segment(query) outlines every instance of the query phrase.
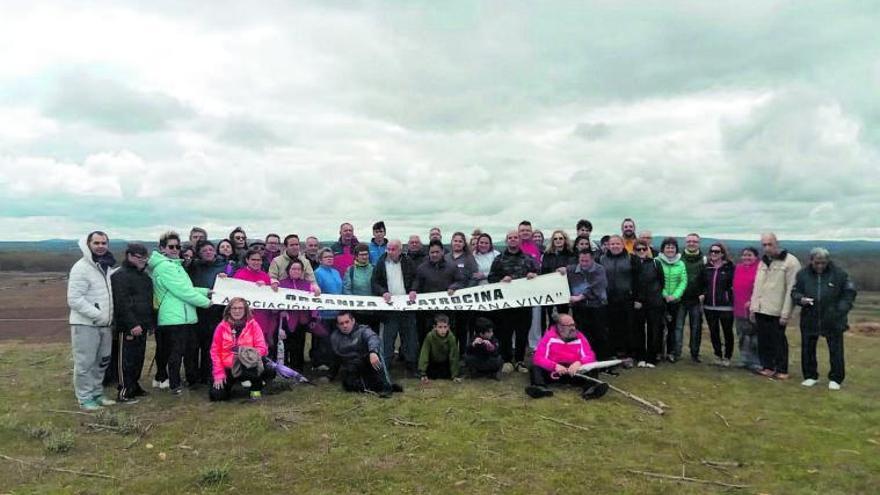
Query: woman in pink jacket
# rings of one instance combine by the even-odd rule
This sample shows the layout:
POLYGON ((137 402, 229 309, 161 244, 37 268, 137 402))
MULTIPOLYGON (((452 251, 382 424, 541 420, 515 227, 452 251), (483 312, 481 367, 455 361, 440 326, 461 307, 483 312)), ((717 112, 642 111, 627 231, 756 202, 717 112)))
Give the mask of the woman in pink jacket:
MULTIPOLYGON (((254 248, 247 251, 244 259, 245 263, 244 267, 238 269, 233 276, 233 278, 252 282, 259 286, 271 285, 271 280, 269 274, 262 270, 262 251, 254 248)), ((270 358, 275 359, 277 350, 278 311, 257 309, 252 311, 254 318, 262 329, 265 341, 269 348, 269 354, 270 358)))
MULTIPOLYGON (((556 324, 550 326, 541 339, 536 349, 530 374, 531 384, 526 389, 526 394, 533 398, 551 397, 553 393, 547 386, 551 384, 568 384, 581 387, 581 397, 585 400, 599 398, 607 392, 608 384, 590 381, 577 373, 581 367, 596 361, 596 357, 584 335, 576 329, 574 320, 569 314, 560 314, 556 324)), ((598 372, 593 371, 589 376, 597 376, 598 372)))
POLYGON ((266 381, 272 378, 274 373, 260 364, 252 367, 240 366, 236 367, 236 361, 239 361, 239 351, 249 348, 254 349, 261 359, 267 355, 268 351, 260 326, 252 316, 246 300, 237 296, 231 299, 224 311, 222 320, 215 330, 210 351, 212 366, 213 385, 209 392, 210 401, 221 401, 230 399, 234 382, 251 381, 250 396, 252 400, 260 399, 262 388, 266 381))
POLYGON ((733 281, 733 310, 741 362, 740 366, 753 371, 758 371, 762 369, 758 354, 757 330, 755 324, 749 320, 749 307, 758 267, 758 250, 752 247, 748 247, 742 250, 739 263, 735 266, 733 281))

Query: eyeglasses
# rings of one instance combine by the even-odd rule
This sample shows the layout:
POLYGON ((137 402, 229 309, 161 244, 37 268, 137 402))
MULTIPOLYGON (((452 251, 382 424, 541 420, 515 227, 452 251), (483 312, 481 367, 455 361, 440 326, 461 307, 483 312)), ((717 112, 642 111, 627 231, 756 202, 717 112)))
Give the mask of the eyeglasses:
POLYGON ((166 249, 177 250, 178 250, 182 247, 180 245, 174 244, 175 245, 168 244, 167 246, 166 244, 166 249))
POLYGON ((564 240, 564 238, 562 237, 554 237, 553 240, 564 240))
POLYGON ((722 252, 721 250, 715 249, 711 249, 709 252, 712 254, 721 254, 722 252))
POLYGON ((639 247, 635 249, 637 250, 635 251, 639 252, 643 252, 648 250, 648 249, 643 247, 639 247))

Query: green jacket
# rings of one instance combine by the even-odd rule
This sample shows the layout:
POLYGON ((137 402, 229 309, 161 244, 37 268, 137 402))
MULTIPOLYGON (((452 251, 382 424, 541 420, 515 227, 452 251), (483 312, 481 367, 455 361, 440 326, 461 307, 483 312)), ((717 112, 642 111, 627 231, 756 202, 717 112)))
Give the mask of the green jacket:
POLYGON ((661 253, 657 258, 661 262, 664 278, 664 286, 662 292, 663 297, 671 296, 677 300, 680 300, 686 289, 688 283, 686 266, 681 260, 681 254, 677 254, 671 260, 661 253))
POLYGON ((372 277, 374 269, 373 265, 368 264, 364 266, 358 266, 354 264, 345 271, 343 283, 343 294, 350 295, 372 296, 372 277))
POLYGON ((154 307, 158 309, 158 326, 193 324, 198 321, 195 307, 208 308, 212 302, 207 298, 208 288, 195 288, 182 265, 182 260, 168 258, 155 250, 151 255, 148 263, 154 287, 153 300, 154 307))
POLYGON ((702 274, 706 264, 705 257, 700 250, 694 254, 690 254, 685 251, 682 254, 682 260, 685 266, 687 275, 687 286, 681 298, 683 302, 694 303, 699 302, 699 296, 703 293, 702 274))
POLYGON ((458 344, 456 339, 451 330, 447 334, 445 337, 440 337, 435 330, 431 330, 427 335, 422 346, 418 364, 419 374, 423 376, 426 374, 429 362, 449 362, 451 375, 454 378, 459 376, 460 368, 460 360, 458 344))

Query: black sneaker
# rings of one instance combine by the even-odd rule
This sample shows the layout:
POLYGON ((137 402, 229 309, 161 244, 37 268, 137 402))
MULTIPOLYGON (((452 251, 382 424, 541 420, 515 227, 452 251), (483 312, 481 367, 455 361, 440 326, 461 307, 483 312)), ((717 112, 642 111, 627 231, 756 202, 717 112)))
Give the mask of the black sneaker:
POLYGON ((135 404, 139 402, 139 399, 136 398, 132 396, 128 396, 120 394, 119 394, 118 393, 116 402, 120 404, 135 404))
POLYGON ((612 376, 618 376, 621 374, 616 370, 616 366, 611 368, 606 368, 602 370, 602 373, 612 376))
POLYGON ((691 358, 692 362, 698 364, 702 362, 699 356, 700 355, 692 355, 691 358))
POLYGON ((400 385, 395 383, 391 385, 391 388, 392 392, 397 393, 403 393, 404 391, 403 387, 400 385))
POLYGON ((181 396, 183 393, 183 387, 175 387, 177 388, 172 388, 170 391, 171 394, 175 396, 181 396))
POLYGON ((144 397, 150 395, 147 391, 142 388, 138 387, 131 395, 133 397, 144 397))
POLYGON ((526 393, 530 398, 536 399, 553 396, 553 392, 545 387, 535 386, 529 386, 524 389, 526 393))
POLYGON ((609 389, 609 385, 606 383, 596 383, 584 389, 580 396, 585 400, 597 399, 605 395, 609 389))
POLYGON ((380 392, 377 394, 379 398, 387 399, 392 397, 392 392, 389 388, 389 390, 384 390, 380 392))

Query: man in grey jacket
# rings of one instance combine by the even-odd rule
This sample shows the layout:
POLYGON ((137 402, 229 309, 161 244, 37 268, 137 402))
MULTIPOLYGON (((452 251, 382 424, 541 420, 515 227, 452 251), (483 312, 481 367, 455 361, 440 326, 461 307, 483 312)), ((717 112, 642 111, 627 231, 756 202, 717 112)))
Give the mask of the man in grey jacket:
POLYGON ((112 332, 111 328, 113 311, 111 281, 115 260, 109 249, 109 238, 105 233, 98 231, 89 233, 86 239, 79 244, 84 256, 74 264, 70 271, 67 294, 68 305, 70 309, 71 341, 74 363, 73 383, 76 396, 80 406, 84 410, 93 411, 116 402, 104 396, 102 383, 105 371, 110 361, 112 349, 112 332))
POLYGON ((334 374, 339 373, 344 390, 354 392, 374 392, 383 398, 389 398, 393 392, 403 392, 402 387, 392 383, 382 356, 382 342, 369 326, 357 324, 354 316, 350 311, 344 310, 338 313, 336 320, 338 330, 332 333, 330 339, 332 348, 338 362, 334 365, 334 374))

